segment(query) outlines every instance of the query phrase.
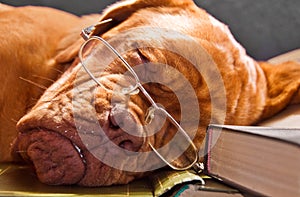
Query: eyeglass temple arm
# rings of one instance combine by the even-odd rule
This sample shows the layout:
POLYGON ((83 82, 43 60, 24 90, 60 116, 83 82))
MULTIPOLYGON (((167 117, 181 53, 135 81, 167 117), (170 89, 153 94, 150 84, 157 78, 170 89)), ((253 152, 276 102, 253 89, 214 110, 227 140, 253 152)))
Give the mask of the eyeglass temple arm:
POLYGON ((100 22, 93 25, 87 27, 82 30, 80 35, 81 35, 84 40, 88 40, 92 35, 93 32, 96 28, 96 26, 104 24, 112 21, 111 17, 110 19, 108 19, 101 21, 100 22))

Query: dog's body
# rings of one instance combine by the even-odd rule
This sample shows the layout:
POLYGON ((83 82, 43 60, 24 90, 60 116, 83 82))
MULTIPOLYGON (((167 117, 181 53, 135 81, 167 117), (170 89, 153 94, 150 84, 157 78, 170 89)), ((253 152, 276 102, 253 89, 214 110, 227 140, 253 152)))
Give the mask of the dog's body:
MULTIPOLYGON (((249 125, 256 123, 277 113, 291 103, 300 103, 300 65, 294 62, 287 62, 276 66, 265 62, 257 62, 247 56, 243 48, 235 41, 227 27, 199 8, 191 1, 171 0, 164 0, 140 1, 124 1, 111 7, 102 14, 101 20, 112 18, 113 22, 108 25, 97 27, 93 33, 108 40, 113 39, 118 42, 130 42, 140 35, 129 33, 132 29, 140 27, 139 31, 153 46, 125 51, 128 63, 133 66, 144 62, 163 63, 177 69, 187 80, 195 92, 199 106, 200 116, 197 132, 193 140, 197 147, 201 146, 205 133, 205 128, 210 122, 230 124, 249 125), (198 63, 203 66, 201 62, 203 55, 212 61, 221 78, 221 82, 210 83, 207 77, 197 69, 193 63, 198 63), (180 38, 175 36, 165 37, 153 37, 154 33, 149 28, 159 28, 163 31, 170 30, 193 39, 183 40, 180 45, 175 45, 180 38), (156 43, 171 43, 173 51, 154 47, 156 43), (216 111, 225 114, 223 123, 213 110, 214 106, 221 111, 216 111), (122 34, 129 31, 125 40, 121 40, 122 34), (190 56, 195 56, 195 62, 187 61, 190 56), (199 45, 203 54, 195 54, 199 45), (225 101, 225 109, 219 106, 225 101), (189 42, 198 44, 192 46, 189 42), (220 91, 223 87, 225 92, 220 91)), ((133 95, 127 105, 128 109, 118 105, 112 106, 112 93, 96 85, 91 79, 85 76, 79 76, 81 66, 76 59, 73 64, 44 94, 38 102, 32 109, 18 124, 20 134, 15 144, 14 151, 19 152, 22 158, 33 162, 40 180, 49 184, 78 184, 92 186, 126 183, 145 174, 144 172, 129 172, 125 170, 117 169, 105 164, 89 151, 91 146, 99 152, 105 152, 102 147, 94 143, 90 137, 102 136, 98 133, 86 134, 88 129, 93 130, 94 126, 89 120, 93 119, 88 109, 96 107, 97 120, 104 129, 105 133, 114 143, 125 149, 135 152, 146 152, 151 150, 148 144, 136 136, 127 134, 113 123, 112 117, 116 114, 121 114, 125 120, 124 110, 129 112, 133 122, 141 125, 145 124, 143 119, 149 106, 142 95, 133 95), (84 84, 85 89, 80 102, 76 100, 73 90, 77 79, 80 85, 84 84), (78 134, 78 127, 75 119, 74 105, 79 107, 81 126, 85 128, 85 135, 78 134), (89 96, 91 91, 95 97, 91 102, 89 96)), ((31 87, 23 80, 18 80, 19 77, 33 81, 32 75, 45 76, 54 80, 58 75, 48 69, 56 68, 63 63, 68 65, 76 58, 73 51, 77 51, 83 40, 71 39, 76 44, 71 44, 57 54, 57 40, 61 40, 61 36, 66 36, 68 32, 60 32, 57 38, 50 36, 54 43, 47 38, 46 44, 54 48, 48 51, 40 51, 38 57, 45 55, 46 57, 36 62, 29 56, 31 48, 19 53, 18 62, 12 57, 12 53, 5 53, 2 58, 7 58, 5 65, 1 65, 1 76, 11 76, 15 78, 7 83, 13 84, 15 94, 8 97, 17 99, 7 100, 7 96, 12 89, 2 85, 0 91, 5 97, 1 97, 1 157, 5 160, 10 159, 7 153, 8 145, 16 135, 11 119, 18 120, 25 112, 29 105, 28 98, 32 97, 37 98, 40 94, 39 90, 28 90, 25 95, 23 91, 31 87), (16 71, 9 71, 10 65, 15 65, 16 71), (22 100, 27 102, 19 102, 20 95, 25 96, 22 100), (28 70, 32 65, 37 66, 41 71, 36 68, 28 70), (8 135, 12 136, 8 139, 3 137, 8 135), (2 103, 15 102, 9 105, 2 103), (2 106, 7 106, 5 110, 2 106)), ((165 79, 165 86, 144 84, 146 89, 157 103, 162 104, 167 111, 179 122, 181 114, 180 101, 173 93, 184 88, 184 84, 174 76, 168 81, 167 67, 160 67, 156 70, 146 67, 141 73, 147 73, 138 77, 148 78, 148 68, 156 76, 148 80, 165 79), (173 92, 167 88, 172 82, 173 92)), ((149 136, 147 140, 158 147, 165 145, 173 136, 175 129, 167 122, 156 136, 149 136)), ((101 78, 108 87, 111 82, 115 82, 122 77, 119 72, 123 69, 121 65, 114 62, 110 65, 101 78)), ((69 27, 63 22, 61 27, 55 23, 53 31, 59 31, 63 28, 68 29, 81 26, 82 20, 67 15, 69 27)), ((138 163, 143 162, 147 163, 149 158, 145 158, 144 162, 138 159, 129 161, 133 169, 137 168, 138 163)), ((27 38, 34 47, 36 38, 44 38, 39 33, 27 38)), ((21 44, 20 40, 11 39, 9 44, 15 46, 21 44)), ((48 50, 39 43, 36 47, 48 50)), ((47 86, 49 83, 44 84, 38 80, 39 85, 47 86)), ((2 44, 0 48, 12 48, 2 44)), ((42 24, 36 24, 39 30, 42 24)), ((185 103, 190 102, 187 97, 185 103)), ((4 8, 9 10, 13 8, 4 8)))
POLYGON ((57 55, 78 40, 80 36, 78 34, 85 24, 96 22, 98 17, 95 16, 95 20, 91 18, 80 18, 70 14, 49 8, 39 7, 26 7, 16 8, 0 4, 0 20, 1 26, 0 30, 1 48, 0 55, 1 63, 0 61, 1 69, 0 74, 2 81, 0 85, 0 145, 0 161, 11 161, 11 155, 9 152, 10 147, 17 134, 16 127, 17 122, 36 102, 48 86, 52 84, 68 65, 58 63, 55 59, 57 55))

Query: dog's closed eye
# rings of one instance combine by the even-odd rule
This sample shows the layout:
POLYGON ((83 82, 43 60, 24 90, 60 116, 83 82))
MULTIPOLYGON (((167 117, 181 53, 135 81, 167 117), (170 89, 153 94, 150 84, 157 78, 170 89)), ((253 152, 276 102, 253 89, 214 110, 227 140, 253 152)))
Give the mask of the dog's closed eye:
POLYGON ((120 125, 118 124, 114 118, 114 114, 111 112, 109 115, 109 119, 108 117, 109 123, 109 127, 114 130, 120 129, 120 125))
POLYGON ((143 63, 149 63, 150 61, 141 51, 140 49, 137 49, 138 54, 141 59, 143 63))

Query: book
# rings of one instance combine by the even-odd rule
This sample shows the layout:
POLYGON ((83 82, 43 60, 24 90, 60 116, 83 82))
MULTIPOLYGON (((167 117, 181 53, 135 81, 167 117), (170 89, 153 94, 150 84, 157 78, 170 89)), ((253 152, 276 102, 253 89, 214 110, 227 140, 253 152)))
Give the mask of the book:
POLYGON ((0 163, 0 196, 40 197, 51 196, 68 197, 72 196, 89 197, 107 197, 111 196, 115 197, 134 196, 153 197, 152 188, 147 179, 143 179, 137 180, 125 185, 117 185, 106 187, 82 187, 74 185, 56 186, 47 185, 40 182, 37 178, 33 170, 29 166, 21 164, 4 163, 0 163))
POLYGON ((254 195, 275 196, 300 196, 300 129, 294 128, 278 128, 254 126, 241 126, 219 125, 209 125, 207 130, 206 147, 207 154, 205 160, 205 173, 221 180, 243 191, 251 191, 254 195))
POLYGON ((192 182, 180 185, 178 185, 171 190, 163 196, 185 197, 196 197, 200 196, 211 197, 246 197, 248 196, 242 193, 238 190, 223 183, 211 177, 208 176, 203 178, 205 182, 205 184, 201 184, 196 182, 192 182))
POLYGON ((268 62, 275 64, 280 63, 287 61, 295 61, 300 62, 300 49, 297 49, 290 51, 280 55, 274 57, 268 60, 268 62))
POLYGON ((228 196, 229 197, 241 197, 246 196, 238 190, 232 187, 227 185, 220 181, 209 176, 202 174, 204 173, 198 174, 192 170, 177 171, 171 170, 162 170, 149 176, 149 181, 153 187, 153 191, 154 197, 165 196, 187 197, 202 196, 224 197, 228 196))
POLYGON ((0 196, 24 196, 33 197, 56 196, 64 197, 73 196, 87 196, 102 197, 112 196, 116 197, 127 196, 155 197, 164 196, 172 196, 183 197, 187 195, 190 197, 202 195, 215 196, 213 197, 220 196, 240 197, 244 196, 236 189, 226 185, 219 181, 203 174, 198 174, 192 170, 176 171, 168 169, 162 169, 149 174, 148 176, 125 185, 117 185, 105 187, 82 187, 74 185, 68 186, 53 186, 44 184, 39 182, 33 170, 28 166, 22 164, 0 163, 0 196))

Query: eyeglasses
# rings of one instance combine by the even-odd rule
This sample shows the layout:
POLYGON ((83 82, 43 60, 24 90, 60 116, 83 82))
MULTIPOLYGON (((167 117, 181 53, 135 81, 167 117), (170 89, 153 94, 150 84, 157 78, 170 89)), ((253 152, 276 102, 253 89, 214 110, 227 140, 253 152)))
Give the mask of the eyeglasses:
POLYGON ((151 148, 162 161, 174 170, 184 170, 193 168, 199 173, 203 168, 198 162, 198 152, 195 145, 187 133, 175 119, 162 107, 157 104, 143 86, 138 76, 132 67, 113 46, 101 37, 91 35, 97 26, 108 23, 112 19, 108 19, 97 24, 86 28, 82 30, 81 35, 85 40, 84 44, 80 47, 79 56, 82 66, 91 79, 98 85, 108 91, 113 91, 119 94, 126 95, 134 95, 141 92, 149 102, 151 106, 146 113, 145 122, 149 123, 158 116, 162 116, 170 122, 178 131, 179 138, 181 141, 168 149, 173 152, 165 151, 161 151, 157 149, 149 142, 148 143, 151 148), (101 76, 108 65, 112 64, 113 61, 117 65, 122 64, 122 69, 124 70, 122 80, 113 84, 109 84, 103 82, 101 76), (174 153, 175 151, 176 158, 174 158, 174 153), (183 139, 185 142, 181 143, 183 139), (188 144, 185 146, 182 144, 188 144))

